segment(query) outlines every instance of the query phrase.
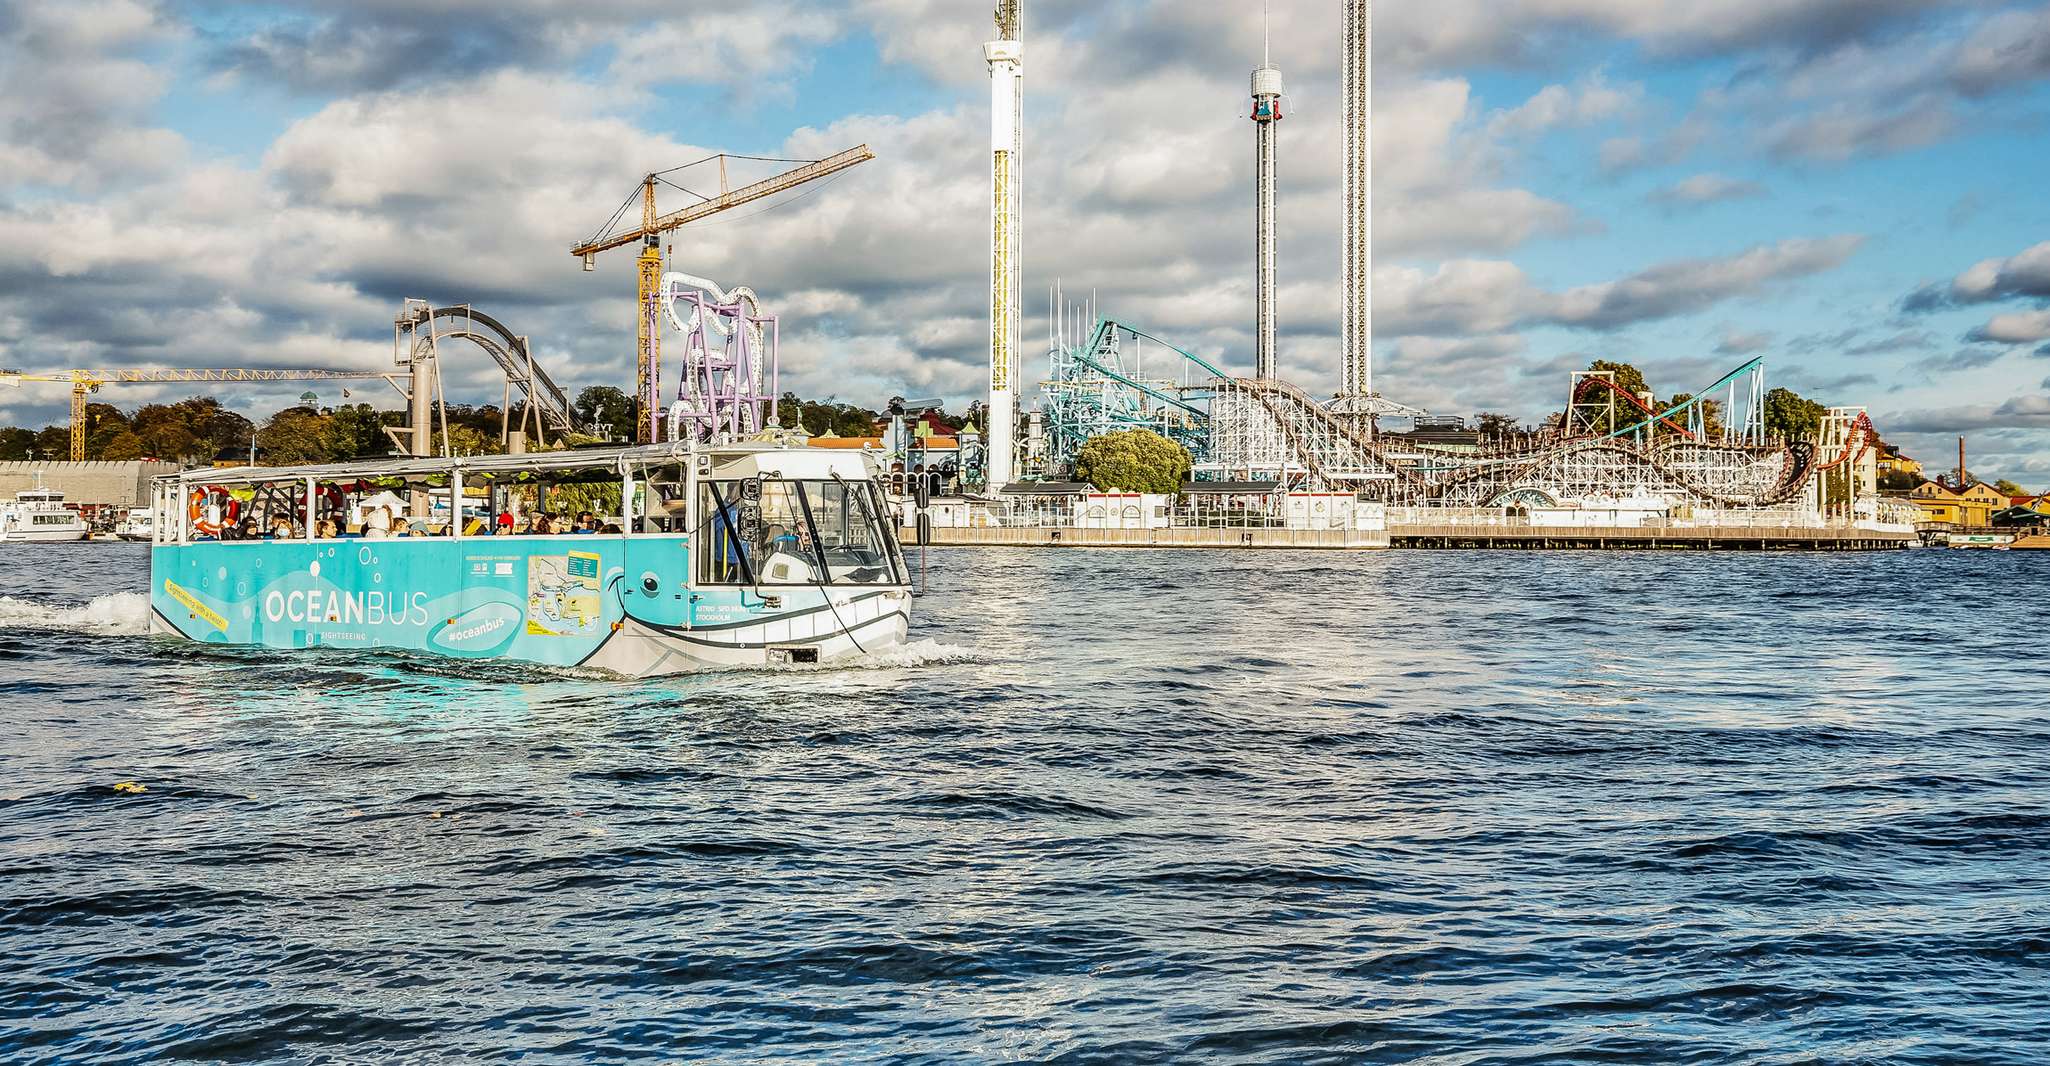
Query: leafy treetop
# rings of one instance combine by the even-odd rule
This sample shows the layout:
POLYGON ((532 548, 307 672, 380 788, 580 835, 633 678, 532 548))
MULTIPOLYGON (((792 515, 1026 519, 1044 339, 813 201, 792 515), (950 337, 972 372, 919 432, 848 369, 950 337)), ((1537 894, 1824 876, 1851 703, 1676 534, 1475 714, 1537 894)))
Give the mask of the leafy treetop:
POLYGON ((1092 438, 1078 449, 1075 464, 1075 476, 1103 491, 1113 490, 1171 494, 1180 492, 1192 469, 1192 459, 1186 448, 1149 430, 1134 429, 1106 434, 1092 438))

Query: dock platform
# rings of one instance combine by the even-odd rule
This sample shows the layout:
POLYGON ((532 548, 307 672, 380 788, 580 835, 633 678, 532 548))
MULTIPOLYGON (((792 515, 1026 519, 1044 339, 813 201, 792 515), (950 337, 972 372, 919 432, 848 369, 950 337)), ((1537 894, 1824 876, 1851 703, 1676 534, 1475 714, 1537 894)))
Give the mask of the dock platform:
POLYGON ((1562 527, 1519 525, 1406 524, 1390 526, 1389 534, 1392 547, 1427 549, 1619 550, 1806 551, 1895 551, 1919 546, 1919 537, 1912 531, 1882 531, 1849 526, 1802 527, 1796 526, 1712 526, 1562 527))
MULTIPOLYGON (((1178 548, 1336 550, 1423 549, 1803 551, 1893 551, 1919 546, 1916 534, 1845 527, 1722 526, 1718 527, 1545 527, 1525 525, 1399 524, 1384 530, 1177 527, 1148 529, 1095 529, 1047 526, 932 528, 931 546, 970 547, 1178 548)), ((917 531, 906 527, 899 532, 905 545, 918 544, 917 531)))

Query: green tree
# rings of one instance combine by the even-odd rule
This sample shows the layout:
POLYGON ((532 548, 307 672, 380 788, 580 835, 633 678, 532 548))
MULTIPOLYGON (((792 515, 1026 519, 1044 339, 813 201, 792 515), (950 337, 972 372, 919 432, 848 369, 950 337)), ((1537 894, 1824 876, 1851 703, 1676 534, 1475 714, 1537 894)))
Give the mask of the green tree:
POLYGON ((821 401, 806 401, 790 391, 779 397, 777 416, 782 426, 800 428, 810 435, 821 436, 829 431, 838 436, 847 437, 871 436, 876 432, 875 424, 882 417, 875 411, 831 400, 821 401))
POLYGON ((94 458, 106 461, 129 461, 152 457, 146 450, 143 439, 130 429, 124 429, 110 436, 100 446, 94 458))
POLYGON ((1768 434, 1790 440, 1815 440, 1819 438, 1823 419, 1827 409, 1823 404, 1805 398, 1787 388, 1775 388, 1766 393, 1764 416, 1765 428, 1768 434))
POLYGON ((32 450, 35 445, 35 435, 31 430, 15 427, 0 428, 0 461, 22 461, 30 459, 32 450))
MULTIPOLYGON (((1724 428, 1720 403, 1713 400, 1704 400, 1696 406, 1700 409, 1705 437, 1712 438, 1720 436, 1724 428)), ((1693 399, 1693 393, 1679 393, 1666 400, 1655 402, 1655 407, 1660 411, 1669 410, 1693 399)), ((1671 420, 1681 425, 1692 426, 1692 409, 1673 416, 1671 420)), ((1662 423, 1655 423, 1656 435, 1678 435, 1662 423)))
MULTIPOLYGON (((1637 423, 1645 417, 1634 406, 1620 396, 1614 399, 1613 416, 1608 408, 1609 391, 1598 385, 1583 385, 1586 390, 1577 399, 1593 404, 1603 404, 1603 409, 1592 417, 1584 428, 1598 434, 1605 434, 1637 423)), ((1589 364, 1589 372, 1608 371, 1611 380, 1620 391, 1631 396, 1640 396, 1651 391, 1641 371, 1632 364, 1596 359, 1589 364)))
POLYGON ((341 458, 347 442, 337 430, 331 418, 307 407, 293 407, 276 413, 256 435, 256 442, 266 465, 297 465, 327 463, 341 458))
POLYGON ((1475 415, 1475 427, 1484 438, 1500 438, 1512 436, 1520 432, 1519 422, 1514 416, 1491 412, 1480 412, 1475 415))
POLYGON ((213 457, 199 454, 205 449, 189 418, 189 412, 182 409, 183 405, 149 404, 140 408, 132 420, 133 431, 137 439, 139 452, 150 457, 177 462, 190 462, 213 457))
POLYGON ((568 483, 556 485, 548 491, 547 506, 552 511, 573 516, 578 513, 588 511, 600 516, 617 516, 621 514, 621 485, 617 480, 607 483, 568 483))
POLYGON ((2003 478, 1996 481, 1994 487, 1997 492, 2012 497, 2030 494, 2020 485, 2008 479, 2003 478))
POLYGON ((34 449, 36 459, 59 459, 68 458, 70 454, 71 431, 67 425, 53 425, 36 433, 34 449))
POLYGON ((1615 384, 1628 393, 1635 395, 1652 392, 1641 371, 1631 364, 1598 359, 1590 362, 1589 371, 1606 371, 1611 372, 1615 384))
POLYGON ((1911 491, 1922 483, 1924 479, 1919 476, 1903 470, 1889 470, 1879 473, 1877 480, 1878 488, 1883 492, 1891 494, 1903 494, 1911 491))
POLYGON ((1099 489, 1178 494, 1192 469, 1192 459, 1186 448, 1149 430, 1135 429, 1106 434, 1090 439, 1078 449, 1075 465, 1075 476, 1099 489))
POLYGON ((612 439, 633 439, 635 423, 633 398, 620 389, 609 386, 592 386, 579 391, 572 408, 579 419, 587 428, 602 425, 608 426, 612 439))
POLYGON ((480 430, 475 425, 459 422, 451 417, 446 436, 438 428, 432 435, 432 445, 437 455, 442 454, 446 443, 446 454, 461 456, 501 454, 504 450, 495 424, 488 433, 480 430))
POLYGON ((202 455, 195 457, 201 461, 209 462, 224 453, 246 453, 256 427, 249 418, 221 406, 218 400, 212 397, 194 397, 178 405, 186 410, 188 421, 201 440, 202 455))
POLYGON ((110 442, 119 435, 131 431, 130 420, 115 406, 102 403, 88 403, 86 410, 86 440, 85 457, 89 460, 102 459, 110 442))
POLYGON ((398 412, 382 412, 366 403, 340 405, 327 414, 332 421, 338 445, 346 457, 358 459, 375 458, 392 454, 397 449, 391 437, 384 429, 399 422, 398 412))

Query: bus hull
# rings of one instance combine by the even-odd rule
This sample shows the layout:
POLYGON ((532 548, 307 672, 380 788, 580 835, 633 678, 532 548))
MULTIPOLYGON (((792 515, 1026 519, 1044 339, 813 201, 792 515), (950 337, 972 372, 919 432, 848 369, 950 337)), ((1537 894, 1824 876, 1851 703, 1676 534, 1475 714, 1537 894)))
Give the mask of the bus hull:
POLYGON ((688 535, 358 539, 169 544, 152 548, 151 631, 211 644, 276 648, 387 648, 468 659, 508 659, 557 667, 598 669, 634 677, 858 658, 901 647, 907 639, 910 590, 900 585, 737 587, 691 587, 688 535))

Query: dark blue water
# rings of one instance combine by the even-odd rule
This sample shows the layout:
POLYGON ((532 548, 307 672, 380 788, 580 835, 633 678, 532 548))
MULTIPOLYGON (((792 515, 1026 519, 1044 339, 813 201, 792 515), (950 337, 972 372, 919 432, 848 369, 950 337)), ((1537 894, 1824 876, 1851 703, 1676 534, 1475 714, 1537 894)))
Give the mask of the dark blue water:
POLYGON ((146 575, 138 546, 98 544, 0 549, 0 855, 0 1062, 332 1061, 1142 1062, 2022 1062, 2050 1056, 2050 683, 2042 641, 2050 554, 1927 552, 1877 556, 1461 553, 936 552, 911 656, 869 669, 741 673, 644 683, 352 655, 212 652, 131 635, 140 607, 146 575))

